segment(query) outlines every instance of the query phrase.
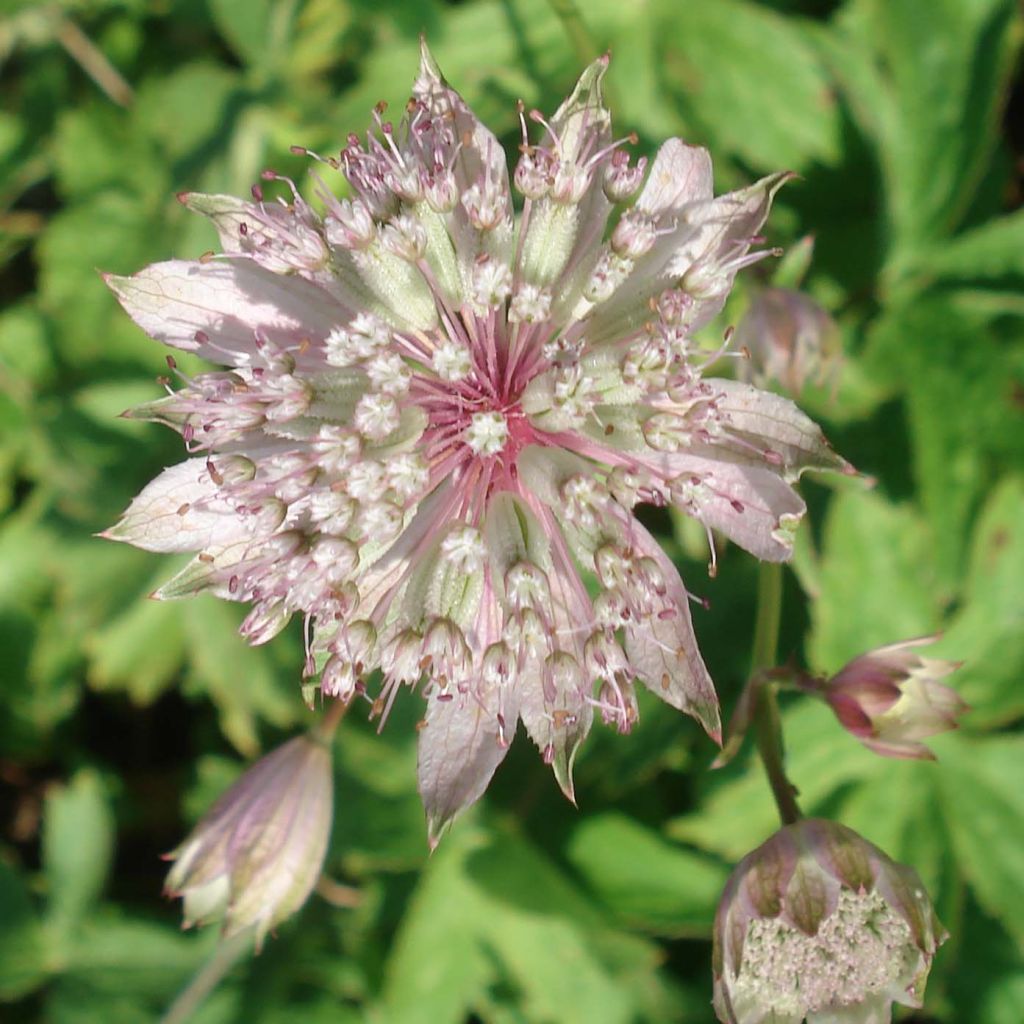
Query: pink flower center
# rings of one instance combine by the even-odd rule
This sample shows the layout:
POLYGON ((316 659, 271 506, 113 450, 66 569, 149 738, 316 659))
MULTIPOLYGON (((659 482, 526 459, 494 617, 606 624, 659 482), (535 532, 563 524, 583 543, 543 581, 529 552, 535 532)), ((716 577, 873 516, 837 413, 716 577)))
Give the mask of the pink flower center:
POLYGON ((522 406, 522 396, 527 384, 550 364, 544 353, 544 344, 552 334, 551 322, 507 323, 502 315, 478 315, 466 308, 458 313, 448 307, 444 316, 445 326, 434 335, 430 359, 434 373, 415 373, 409 397, 426 413, 427 424, 420 444, 430 470, 431 487, 448 478, 463 494, 460 513, 478 520, 492 494, 505 490, 518 490, 516 463, 521 450, 532 444, 554 444, 556 440, 532 424, 522 406))

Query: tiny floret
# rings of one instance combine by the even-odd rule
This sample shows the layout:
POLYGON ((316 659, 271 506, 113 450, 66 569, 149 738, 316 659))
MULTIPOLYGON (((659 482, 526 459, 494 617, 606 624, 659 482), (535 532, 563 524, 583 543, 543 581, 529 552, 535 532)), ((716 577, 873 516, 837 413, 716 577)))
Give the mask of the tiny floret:
POLYGON ((738 272, 766 256, 760 233, 784 173, 716 198, 707 151, 670 138, 650 161, 628 155, 635 138, 616 138, 601 89, 609 59, 595 60, 554 114, 521 108, 522 137, 514 176, 498 141, 449 85, 425 45, 410 99, 396 124, 374 110, 369 133, 348 135, 339 153, 322 160, 345 177, 343 201, 327 181, 317 184, 317 208, 285 179, 269 178, 281 198, 189 194, 184 203, 214 222, 222 251, 211 259, 162 262, 108 283, 129 314, 151 337, 223 367, 191 376, 178 371, 164 395, 132 412, 180 431, 188 457, 146 486, 106 536, 151 550, 196 556, 155 595, 170 600, 206 591, 249 606, 241 631, 251 643, 267 643, 296 615, 304 619, 306 690, 365 701, 372 716, 385 719, 403 687, 424 703, 417 770, 432 843, 454 816, 481 796, 521 724, 571 798, 573 761, 596 719, 624 733, 638 720, 637 682, 720 738, 718 702, 693 631, 690 596, 675 567, 634 514, 636 504, 673 505, 763 559, 786 560, 805 504, 792 486, 805 470, 844 468, 816 426, 789 401, 740 382, 705 375, 715 351, 695 335, 721 311, 738 272))
POLYGON ((470 375, 472 368, 472 359, 469 349, 455 341, 445 340, 435 350, 432 357, 432 367, 440 379, 451 382, 461 381, 470 375))
POLYGON ((508 425, 503 414, 495 411, 474 413, 465 434, 466 442, 475 454, 486 456, 495 456, 501 452, 508 437, 508 425))

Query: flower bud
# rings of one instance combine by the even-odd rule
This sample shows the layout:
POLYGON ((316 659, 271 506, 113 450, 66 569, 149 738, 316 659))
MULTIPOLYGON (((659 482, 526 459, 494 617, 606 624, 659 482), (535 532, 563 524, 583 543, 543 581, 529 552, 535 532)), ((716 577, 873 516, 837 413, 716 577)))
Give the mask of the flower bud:
POLYGON ((935 641, 936 637, 924 637, 886 646, 859 656, 842 668, 839 673, 821 685, 819 692, 830 705, 843 727, 874 752, 887 757, 932 759, 934 755, 920 740, 926 737, 956 728, 959 717, 968 707, 955 691, 938 681, 960 667, 958 662, 921 657, 916 649, 935 641))
POLYGON ((840 366, 841 345, 837 326, 828 313, 809 297, 798 291, 769 287, 757 296, 737 327, 733 339, 735 348, 748 351, 750 358, 744 367, 744 375, 760 387, 774 380, 792 395, 799 395, 810 379, 819 386, 829 381, 835 382, 840 366))
POLYGON ((333 812, 333 782, 331 752, 326 742, 312 734, 296 737, 258 761, 217 801, 188 837, 168 858, 175 861, 166 882, 168 892, 184 899, 185 926, 223 919, 226 936, 254 926, 258 945, 269 930, 303 906, 319 877, 328 842, 333 812))
POLYGON ((946 937, 915 870, 891 861, 882 851, 846 827, 823 820, 805 820, 785 827, 740 862, 728 881, 716 916, 713 958, 715 1011, 722 1024, 832 1024, 889 1024, 893 1002, 919 1008, 933 954, 946 937))

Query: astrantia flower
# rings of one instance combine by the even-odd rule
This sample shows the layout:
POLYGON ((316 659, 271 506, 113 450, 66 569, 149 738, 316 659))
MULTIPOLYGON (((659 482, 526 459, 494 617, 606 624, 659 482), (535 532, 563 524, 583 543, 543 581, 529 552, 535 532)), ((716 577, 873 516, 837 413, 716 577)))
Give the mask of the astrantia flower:
POLYGON ((179 429, 193 458, 164 472, 140 494, 108 536, 152 550, 200 552, 157 596, 172 599, 206 590, 253 606, 241 630, 252 643, 266 642, 297 612, 307 621, 309 675, 319 672, 322 694, 347 701, 371 686, 374 711, 385 715, 401 686, 421 686, 427 710, 419 736, 419 780, 432 836, 460 809, 480 797, 521 721, 571 797, 571 762, 596 713, 623 732, 636 721, 634 678, 719 735, 718 701, 693 637, 686 590, 671 562, 631 513, 636 503, 674 504, 764 559, 785 559, 804 504, 790 485, 804 469, 842 467, 817 428, 789 402, 743 384, 701 376, 710 359, 691 335, 720 311, 737 271, 765 254, 750 250, 785 173, 714 199, 709 154, 673 138, 662 146, 648 171, 614 140, 599 88, 608 60, 594 62, 550 121, 531 111, 541 138, 523 142, 512 182, 524 201, 517 216, 504 153, 425 52, 401 125, 383 121, 325 163, 344 172, 352 198, 340 200, 322 185, 320 215, 293 189, 287 202, 188 194, 181 201, 214 221, 224 250, 218 258, 163 263, 109 283, 130 315, 154 338, 229 367, 188 379, 170 395, 133 412, 179 429))
POLYGON ((876 753, 889 757, 931 759, 935 756, 920 740, 956 728, 958 719, 967 709, 967 705, 953 689, 939 681, 956 670, 960 663, 944 659, 923 657, 918 649, 936 642, 937 636, 927 636, 882 647, 859 656, 847 664, 831 679, 812 682, 813 692, 825 699, 844 728, 876 753))
POLYGON ((715 1011, 724 1024, 887 1024, 891 1021, 893 1002, 919 1008, 933 955, 946 936, 915 871, 890 859, 885 853, 848 828, 824 820, 807 820, 785 827, 741 861, 729 879, 717 913, 714 934, 715 1011))
POLYGON ((259 760, 215 804, 187 838, 169 857, 175 861, 166 881, 170 894, 183 897, 186 926, 222 919, 227 936, 253 927, 258 945, 269 930, 299 909, 306 901, 319 877, 329 838, 333 812, 333 775, 329 740, 312 734, 295 738, 259 760))

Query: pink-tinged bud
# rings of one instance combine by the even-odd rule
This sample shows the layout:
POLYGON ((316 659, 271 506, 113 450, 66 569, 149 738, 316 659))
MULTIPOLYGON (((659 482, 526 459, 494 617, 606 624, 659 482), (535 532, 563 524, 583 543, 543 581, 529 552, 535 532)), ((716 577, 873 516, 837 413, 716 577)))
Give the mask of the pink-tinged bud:
POLYGON ((254 927, 258 946, 269 930, 298 910, 306 901, 321 872, 333 817, 333 779, 331 753, 327 742, 311 734, 293 739, 256 762, 215 804, 186 839, 169 857, 175 861, 166 881, 168 893, 184 898, 184 926, 222 920, 226 936, 254 927))
POLYGON ((859 1024, 889 1024, 893 1002, 919 1008, 934 952, 946 937, 915 870, 892 861, 885 853, 846 827, 825 820, 805 820, 785 827, 740 862, 728 881, 715 920, 713 960, 715 1012, 723 1024, 859 1024))
POLYGON ((887 757, 932 759, 935 755, 919 740, 958 727, 957 718, 967 710, 967 705, 954 690, 938 681, 958 669, 959 662, 922 657, 916 650, 933 642, 938 638, 929 636, 886 646, 859 656, 842 668, 839 673, 822 684, 818 692, 830 705, 843 727, 874 752, 887 757))
POLYGON ((837 325, 825 310, 805 294, 790 289, 768 288, 758 295, 738 325, 733 338, 734 348, 749 353, 749 360, 744 367, 744 376, 759 386, 775 381, 792 395, 799 395, 809 380, 820 386, 828 382, 835 383, 841 366, 841 342, 837 325))

